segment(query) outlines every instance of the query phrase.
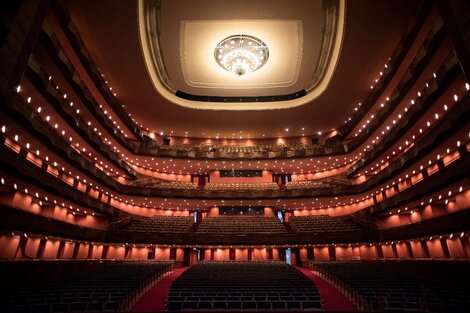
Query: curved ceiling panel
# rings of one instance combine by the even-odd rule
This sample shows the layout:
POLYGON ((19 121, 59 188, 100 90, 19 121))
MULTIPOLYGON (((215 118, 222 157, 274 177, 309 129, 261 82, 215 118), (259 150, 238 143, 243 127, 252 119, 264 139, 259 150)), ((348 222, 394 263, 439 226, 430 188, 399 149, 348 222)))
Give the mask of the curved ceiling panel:
MULTIPOLYGON (((334 72, 340 53, 344 30, 345 16, 345 0, 327 1, 300 1, 292 12, 292 3, 288 1, 281 2, 280 10, 262 12, 262 7, 257 8, 255 3, 250 10, 258 12, 253 18, 236 19, 248 16, 242 12, 234 12, 224 20, 224 9, 228 4, 224 2, 212 2, 204 8, 204 2, 198 2, 198 9, 190 10, 181 15, 180 6, 171 5, 168 1, 149 1, 139 0, 138 11, 140 38, 145 63, 154 86, 161 95, 171 102, 188 108, 222 110, 259 110, 291 108, 310 102, 322 94, 328 86, 334 72), (217 63, 214 57, 214 49, 221 40, 234 34, 247 34, 261 39, 269 47, 269 60, 260 70, 240 76, 223 70, 217 63)), ((194 1, 186 2, 187 7, 194 5, 194 1)))

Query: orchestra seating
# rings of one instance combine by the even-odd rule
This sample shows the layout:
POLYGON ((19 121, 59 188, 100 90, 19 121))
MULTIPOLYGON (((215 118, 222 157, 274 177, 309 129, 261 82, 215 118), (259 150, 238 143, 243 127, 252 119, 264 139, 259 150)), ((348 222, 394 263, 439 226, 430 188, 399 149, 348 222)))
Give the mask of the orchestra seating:
POLYGON ((184 216, 168 216, 154 215, 156 216, 148 217, 134 216, 130 218, 130 222, 126 223, 126 225, 120 229, 131 232, 171 233, 185 233, 189 232, 193 224, 193 218, 184 216))
POLYGON ((468 282, 468 273, 470 269, 470 263, 466 261, 442 261, 416 260, 414 261, 351 261, 329 262, 310 262, 311 268, 336 286, 351 299, 355 302, 358 308, 368 311, 383 312, 470 312, 470 286, 468 282))
POLYGON ((295 216, 290 218, 289 222, 293 232, 309 233, 318 232, 347 232, 360 231, 363 229, 354 223, 345 221, 342 217, 335 217, 327 215, 312 215, 310 216, 295 216))
MULTIPOLYGON (((61 312, 113 312, 129 310, 136 301, 152 286, 172 270, 172 262, 139 262, 95 261, 93 266, 82 264, 78 267, 80 271, 69 271, 68 275, 63 273, 55 279, 52 277, 31 283, 25 283, 14 286, 7 285, 9 280, 2 280, 4 292, 0 293, 0 312, 26 312, 30 313, 61 312)), ((35 268, 37 272, 46 271, 50 277, 61 267, 62 263, 79 263, 75 261, 25 261, 28 267, 35 268), (52 272, 48 263, 53 263, 56 267, 52 272)), ((2 272, 5 276, 10 269, 7 267, 13 267, 11 271, 17 273, 16 277, 9 277, 13 280, 21 280, 28 279, 15 271, 17 264, 1 263, 2 272)), ((71 266, 66 264, 63 268, 65 270, 71 266)))
POLYGON ((227 216, 205 217, 198 227, 197 232, 204 233, 281 233, 286 233, 287 231, 284 225, 280 222, 278 218, 274 217, 256 216, 252 215, 248 216, 233 216, 225 215, 227 216))
POLYGON ((261 262, 239 261, 217 262, 212 261, 198 263, 184 272, 172 285, 167 300, 167 308, 169 312, 190 310, 209 311, 284 311, 291 310, 320 311, 323 307, 319 292, 313 282, 297 269, 283 262, 261 262))
POLYGON ((206 190, 222 190, 226 191, 229 190, 233 191, 260 190, 279 190, 279 185, 274 182, 265 182, 261 183, 207 183, 204 188, 206 190))

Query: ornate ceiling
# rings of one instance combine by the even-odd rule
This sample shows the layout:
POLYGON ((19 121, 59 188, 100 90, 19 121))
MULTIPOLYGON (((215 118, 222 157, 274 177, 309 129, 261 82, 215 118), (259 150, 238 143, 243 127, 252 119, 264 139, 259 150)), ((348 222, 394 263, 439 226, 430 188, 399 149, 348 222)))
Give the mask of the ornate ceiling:
POLYGON ((72 18, 92 57, 117 95, 118 100, 138 123, 150 131, 168 136, 215 138, 269 138, 308 135, 333 129, 341 125, 352 114, 354 107, 366 97, 379 73, 384 67, 415 14, 419 2, 403 0, 393 1, 310 1, 304 0, 262 1, 168 0, 142 2, 134 1, 66 1, 72 18), (234 32, 244 32, 258 37, 270 45, 270 61, 252 76, 238 77, 225 72, 214 62, 214 49, 218 42, 234 32), (325 3, 334 4, 338 17, 329 22, 325 3), (143 3, 155 10, 153 22, 145 23, 146 13, 143 3), (274 96, 290 95, 291 99, 283 101, 269 101, 274 96), (260 99, 249 98, 234 103, 231 97, 254 97, 260 99), (199 101, 188 100, 192 96, 200 96, 199 101), (345 4, 343 18, 340 13, 342 4, 345 4), (218 97, 227 97, 228 101, 218 101, 218 97), (334 38, 326 46, 327 38, 334 38), (273 65, 277 57, 280 65, 273 65))
MULTIPOLYGON (((194 10, 179 11, 179 7, 168 1, 146 1, 140 0, 138 6, 140 35, 143 54, 150 77, 157 91, 170 102, 189 108, 219 110, 261 110, 290 108, 308 103, 322 94, 327 87, 333 75, 340 54, 345 22, 345 1, 283 1, 277 4, 277 10, 266 10, 267 5, 264 1, 252 3, 248 10, 255 12, 264 12, 254 18, 246 19, 246 12, 239 10, 224 16, 219 13, 227 10, 226 2, 211 3, 203 2, 194 10), (269 61, 258 71, 241 76, 235 75, 220 68, 213 56, 214 49, 220 41, 234 34, 246 34, 260 38, 269 47, 269 61), (280 20, 279 11, 285 12, 280 20), (298 96, 285 97, 293 94, 298 96), (288 10, 293 6, 295 10, 288 10)), ((191 6, 194 1, 186 1, 186 6, 191 6)))

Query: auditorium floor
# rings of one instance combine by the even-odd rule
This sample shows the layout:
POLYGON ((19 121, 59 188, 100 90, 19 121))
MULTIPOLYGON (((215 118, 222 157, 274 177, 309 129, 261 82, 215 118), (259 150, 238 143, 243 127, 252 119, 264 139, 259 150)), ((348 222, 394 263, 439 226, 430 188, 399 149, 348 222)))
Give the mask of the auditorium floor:
POLYGON ((357 310, 351 301, 343 294, 337 289, 326 281, 321 278, 313 273, 311 269, 305 268, 299 268, 303 273, 313 281, 318 289, 323 300, 324 304, 325 311, 342 312, 356 312, 357 310))
POLYGON ((165 302, 172 283, 176 279, 188 268, 186 267, 182 268, 177 268, 169 275, 160 281, 156 284, 150 289, 139 299, 131 310, 131 312, 163 312, 165 309, 165 302))
MULTIPOLYGON (((172 283, 188 268, 176 268, 173 272, 155 285, 144 294, 137 302, 132 309, 131 312, 161 312, 165 310, 165 302, 172 283)), ((344 312, 355 312, 357 310, 350 300, 338 290, 330 284, 315 274, 309 268, 299 268, 302 272, 314 282, 319 291, 324 303, 325 311, 344 312)))

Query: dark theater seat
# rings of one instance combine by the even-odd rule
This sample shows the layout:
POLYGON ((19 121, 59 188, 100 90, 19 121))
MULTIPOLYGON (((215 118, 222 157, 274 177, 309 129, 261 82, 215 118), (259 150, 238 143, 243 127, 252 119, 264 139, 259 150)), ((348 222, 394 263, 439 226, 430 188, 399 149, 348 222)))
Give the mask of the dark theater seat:
POLYGON ((242 262, 231 261, 227 262, 201 262, 188 269, 172 284, 167 303, 168 311, 183 311, 187 309, 193 309, 193 303, 199 303, 198 308, 214 311, 284 311, 288 309, 293 310, 322 310, 323 306, 319 293, 312 281, 297 269, 283 262, 242 262), (184 302, 183 308, 178 304, 184 302), (187 307, 191 302, 191 308, 187 307))
MULTIPOLYGON (((172 269, 172 262, 93 262, 83 261, 81 266, 85 269, 76 274, 72 272, 64 277, 27 283, 10 288, 1 296, 0 311, 8 312, 52 313, 57 312, 115 312, 129 309, 143 293, 172 269)), ((35 262, 29 266, 35 267, 37 271, 44 271, 49 269, 52 262, 56 265, 56 272, 63 271, 69 271, 81 261, 45 261, 43 262, 35 262)), ((13 273, 17 273, 16 263, 2 263, 2 271, 9 270, 13 273)), ((20 272, 16 278, 26 281, 29 277, 22 277, 20 272)), ((27 262, 19 265, 28 267, 27 262)), ((51 276, 55 275, 51 271, 51 276)))
POLYGON ((470 286, 467 279, 470 268, 470 262, 448 261, 423 261, 353 261, 329 262, 311 262, 312 268, 328 279, 335 285, 342 284, 344 293, 353 295, 353 299, 359 307, 365 310, 391 312, 470 312, 470 301, 468 297, 470 293, 470 286))

